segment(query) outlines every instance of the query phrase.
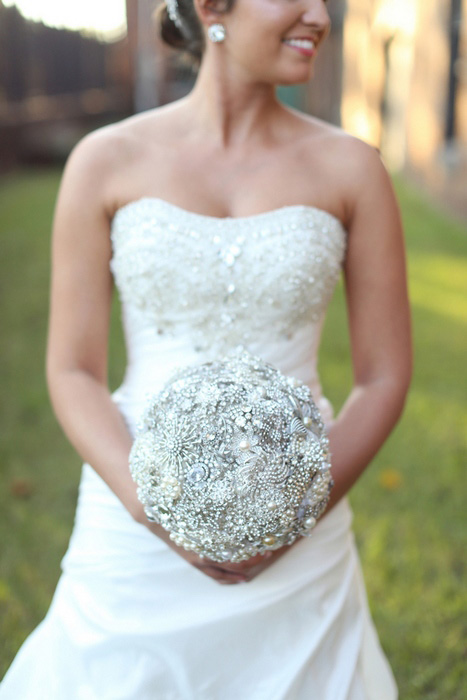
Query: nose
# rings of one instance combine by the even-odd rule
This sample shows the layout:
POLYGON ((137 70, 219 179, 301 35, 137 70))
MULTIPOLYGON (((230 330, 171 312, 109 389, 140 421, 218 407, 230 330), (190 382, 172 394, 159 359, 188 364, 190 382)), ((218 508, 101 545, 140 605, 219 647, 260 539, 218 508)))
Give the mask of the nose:
POLYGON ((321 33, 327 33, 331 23, 329 14, 324 0, 307 0, 305 10, 302 16, 302 21, 306 24, 316 28, 321 33))

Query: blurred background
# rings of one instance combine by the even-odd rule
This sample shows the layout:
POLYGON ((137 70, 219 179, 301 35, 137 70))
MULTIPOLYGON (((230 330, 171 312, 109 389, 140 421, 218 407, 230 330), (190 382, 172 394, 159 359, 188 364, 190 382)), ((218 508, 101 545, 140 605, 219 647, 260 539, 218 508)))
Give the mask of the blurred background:
MULTIPOLYGON (((281 101, 335 124, 379 148, 394 183, 404 221, 415 348, 415 372, 404 414, 386 444, 350 492, 355 535, 361 556, 372 613, 383 645, 399 683, 401 700, 464 700, 467 696, 465 668, 467 601, 463 584, 466 542, 464 507, 467 425, 466 382, 467 332, 467 0, 329 0, 332 32, 317 58, 315 75, 309 84, 277 89, 281 101)), ((72 147, 90 130, 176 99, 189 92, 197 76, 189 62, 158 39, 152 17, 159 0, 0 0, 0 312, 3 329, 0 353, 0 678, 22 642, 45 615, 58 579, 73 522, 81 461, 61 432, 49 404, 44 372, 50 269, 50 237, 54 205, 64 164, 72 147)), ((341 279, 329 309, 322 339, 319 368, 324 391, 338 413, 352 383, 344 287, 341 279)), ((114 298, 109 360, 109 384, 112 390, 120 384, 125 364, 118 298, 114 298)))
MULTIPOLYGON (((333 0, 328 4, 333 30, 317 59, 316 76, 309 84, 279 89, 280 98, 296 107, 331 122, 380 148, 387 165, 393 170, 402 170, 445 204, 467 216, 467 35, 466 26, 467 0, 333 0)), ((112 0, 96 3, 91 0, 65 3, 54 0, 0 0, 0 168, 4 171, 22 163, 64 159, 72 145, 87 131, 104 123, 172 101, 189 92, 196 75, 187 62, 157 38, 151 17, 159 0, 112 0)))

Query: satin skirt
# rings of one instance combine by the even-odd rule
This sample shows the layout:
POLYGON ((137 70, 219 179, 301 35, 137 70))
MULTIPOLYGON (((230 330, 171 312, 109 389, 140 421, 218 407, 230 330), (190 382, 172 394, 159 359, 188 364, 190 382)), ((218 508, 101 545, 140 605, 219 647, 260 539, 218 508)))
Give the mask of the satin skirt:
POLYGON ((188 563, 160 539, 132 519, 119 500, 89 465, 84 463, 74 530, 62 566, 63 571, 47 616, 24 643, 0 687, 0 700, 239 700, 393 700, 398 697, 396 684, 370 615, 364 583, 351 525, 352 512, 346 496, 318 522, 311 537, 303 538, 272 565, 249 583, 221 585, 188 563))

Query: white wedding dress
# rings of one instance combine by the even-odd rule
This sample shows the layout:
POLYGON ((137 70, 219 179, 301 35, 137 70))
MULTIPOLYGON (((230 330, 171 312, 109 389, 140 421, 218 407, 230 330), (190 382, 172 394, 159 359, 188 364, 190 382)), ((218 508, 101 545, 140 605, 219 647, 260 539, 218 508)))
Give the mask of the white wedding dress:
MULTIPOLYGON (((303 538, 271 566, 249 583, 222 585, 195 568, 142 525, 137 524, 90 465, 84 463, 74 530, 62 566, 63 572, 46 618, 24 643, 0 686, 0 700, 395 700, 398 696, 396 683, 372 622, 351 524, 352 512, 346 496, 319 521, 310 538, 303 538)), ((197 214, 157 198, 145 197, 118 209, 111 226, 113 253, 111 267, 122 302, 129 365, 122 386, 112 395, 133 434, 147 394, 160 389, 174 367, 203 362, 240 344, 290 375, 307 382, 328 426, 333 420, 333 408, 322 393, 317 371, 317 355, 323 319, 341 271, 346 249, 346 232, 338 219, 319 208, 296 204, 242 218, 220 218, 197 214)))

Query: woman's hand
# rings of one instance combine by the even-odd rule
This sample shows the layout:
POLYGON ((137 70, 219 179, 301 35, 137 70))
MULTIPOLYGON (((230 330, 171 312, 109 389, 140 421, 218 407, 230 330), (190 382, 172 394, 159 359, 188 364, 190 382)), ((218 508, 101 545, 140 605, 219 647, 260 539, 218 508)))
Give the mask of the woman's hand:
POLYGON ((222 584, 232 584, 250 581, 272 563, 272 557, 259 554, 244 562, 237 563, 227 562, 217 562, 205 557, 201 557, 193 552, 187 552, 188 556, 182 555, 192 565, 206 575, 212 578, 222 584))
POLYGON ((162 526, 146 521, 146 526, 155 534, 166 542, 179 555, 204 574, 224 585, 251 581, 275 562, 292 547, 299 542, 301 538, 297 539, 292 545, 286 545, 276 550, 269 550, 263 554, 259 554, 247 560, 240 562, 217 562, 205 557, 201 557, 194 552, 185 549, 177 545, 170 539, 169 534, 162 526))
POLYGON ((275 562, 294 545, 286 545, 281 548, 273 551, 268 551, 263 554, 259 554, 247 560, 238 563, 232 562, 216 562, 206 558, 202 558, 198 555, 192 552, 187 552, 188 556, 186 558, 189 562, 203 573, 218 581, 221 584, 232 584, 251 581, 275 562))

